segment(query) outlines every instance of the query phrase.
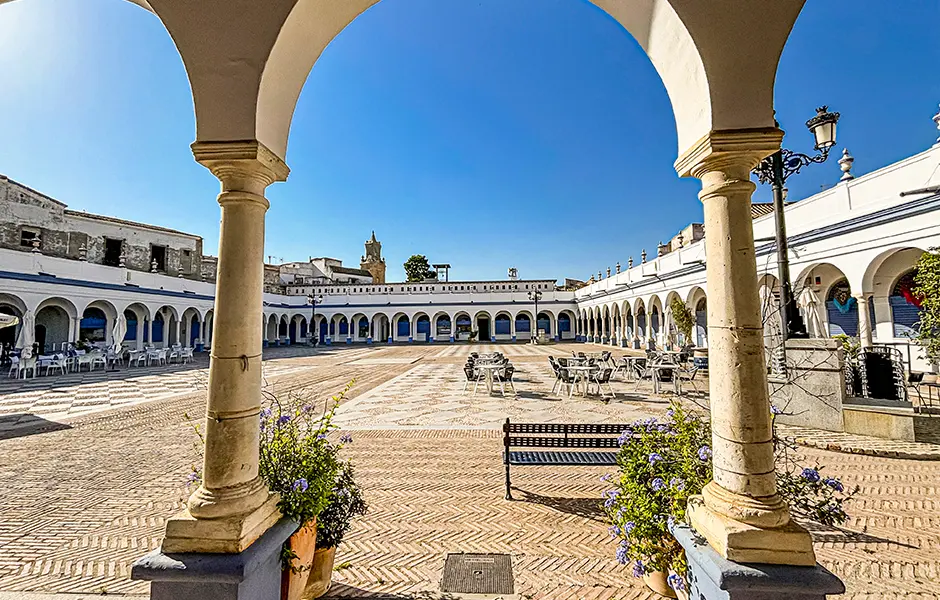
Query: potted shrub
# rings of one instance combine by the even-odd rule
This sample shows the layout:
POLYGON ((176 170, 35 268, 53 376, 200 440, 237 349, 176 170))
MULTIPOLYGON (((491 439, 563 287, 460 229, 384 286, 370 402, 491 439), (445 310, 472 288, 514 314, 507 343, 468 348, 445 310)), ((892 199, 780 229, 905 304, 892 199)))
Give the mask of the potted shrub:
MULTIPOLYGON (((618 541, 616 557, 621 564, 633 563, 633 576, 643 577, 649 589, 668 597, 685 594, 687 565, 683 550, 670 533, 673 523, 684 521, 688 498, 699 493, 712 476, 711 430, 708 421, 693 414, 674 401, 663 422, 653 418, 637 421, 621 435, 618 462, 619 472, 612 489, 605 492, 603 505, 611 524, 611 538, 618 541)), ((775 437, 779 493, 790 503, 792 513, 827 525, 842 524, 847 518, 842 505, 858 491, 846 492, 838 479, 821 476, 821 467, 800 467, 790 452, 790 445, 775 437)), ((774 408, 773 415, 782 412, 774 408)))
POLYGON ((307 584, 306 597, 317 598, 326 593, 330 588, 336 549, 342 541, 350 527, 354 518, 367 512, 367 505, 362 496, 361 489, 355 479, 353 467, 347 462, 341 465, 327 506, 320 514, 317 521, 317 547, 313 562, 313 568, 307 584))
MULTIPOLYGON (((321 413, 307 396, 295 394, 267 395, 260 417, 259 474, 271 491, 279 495, 278 507, 283 517, 297 523, 299 527, 282 548, 282 600, 296 600, 301 597, 313 567, 317 532, 317 517, 329 504, 337 478, 343 466, 338 457, 338 452, 350 439, 347 434, 332 440, 328 434, 337 427, 331 423, 335 410, 351 385, 328 401, 328 408, 321 413)), ((195 465, 189 477, 189 485, 196 484, 201 480, 200 470, 195 465)))

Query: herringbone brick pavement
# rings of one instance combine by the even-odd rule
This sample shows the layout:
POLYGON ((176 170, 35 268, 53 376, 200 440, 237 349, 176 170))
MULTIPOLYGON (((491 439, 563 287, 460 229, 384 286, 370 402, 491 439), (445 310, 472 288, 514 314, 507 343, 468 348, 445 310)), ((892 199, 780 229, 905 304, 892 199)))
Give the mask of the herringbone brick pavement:
MULTIPOLYGON (((356 463, 373 510, 356 524, 339 556, 333 597, 400 598, 438 589, 445 553, 457 551, 512 553, 518 591, 535 598, 651 598, 650 593, 613 560, 614 547, 595 505, 604 487, 598 478, 605 470, 566 467, 514 468, 517 502, 503 501, 500 435, 495 430, 414 429, 387 430, 354 430, 355 441, 347 450, 356 463)), ((201 415, 205 409, 202 393, 189 393, 74 418, 59 428, 29 430, 0 442, 0 592, 147 593, 147 585, 128 580, 129 564, 159 543, 166 518, 178 511, 187 492, 183 482, 195 457, 192 432, 184 414, 201 415)), ((850 485, 861 485, 861 493, 848 508, 852 520, 842 529, 814 529, 819 561, 845 579, 851 599, 940 599, 940 521, 937 496, 940 463, 875 457, 805 449, 807 463, 818 461, 850 485)), ((286 369, 269 383, 280 389, 310 388, 322 396, 340 390, 349 379, 358 379, 350 401, 425 364, 463 362, 464 354, 441 356, 437 346, 335 348, 280 357, 286 369)), ((534 354, 513 356, 512 362, 540 364, 546 346, 534 354)), ((656 414, 663 403, 643 401, 635 409, 656 414)), ((557 345, 550 350, 560 356, 568 350, 557 345)))

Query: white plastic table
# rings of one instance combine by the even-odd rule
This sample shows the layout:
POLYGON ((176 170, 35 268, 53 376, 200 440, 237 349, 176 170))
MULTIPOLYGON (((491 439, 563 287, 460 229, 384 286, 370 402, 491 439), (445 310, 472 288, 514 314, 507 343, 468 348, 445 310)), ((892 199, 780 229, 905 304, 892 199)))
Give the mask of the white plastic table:
POLYGON ((589 380, 589 376, 591 372, 599 369, 599 366, 579 365, 568 365, 567 370, 573 374, 572 384, 569 390, 569 399, 571 398, 574 389, 579 381, 583 381, 584 384, 582 396, 587 397, 587 384, 589 380))
MULTIPOLYGON (((485 383, 488 393, 492 394, 494 389, 494 372, 504 368, 503 363, 493 363, 475 364, 474 368, 479 369, 484 378, 485 383)), ((505 396, 505 390, 502 381, 500 381, 500 390, 502 395, 505 396)), ((479 380, 479 376, 475 384, 472 396, 475 396, 479 380)))

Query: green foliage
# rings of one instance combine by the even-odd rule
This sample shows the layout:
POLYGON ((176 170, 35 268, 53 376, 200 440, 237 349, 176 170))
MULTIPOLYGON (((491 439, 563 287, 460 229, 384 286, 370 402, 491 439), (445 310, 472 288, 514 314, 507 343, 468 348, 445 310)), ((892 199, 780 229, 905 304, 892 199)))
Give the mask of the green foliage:
POLYGON ((925 252, 917 262, 914 278, 914 286, 912 291, 921 302, 920 318, 917 326, 918 332, 916 338, 917 343, 924 348, 927 359, 934 364, 940 363, 940 248, 931 248, 929 252, 925 252))
POLYGON ((417 254, 411 256, 403 265, 405 270, 407 282, 420 282, 435 276, 435 272, 431 270, 429 262, 426 256, 417 254))
POLYGON ((328 434, 338 428, 331 423, 335 410, 349 389, 351 383, 338 395, 331 398, 325 411, 318 414, 316 406, 305 396, 292 394, 271 398, 270 406, 265 407, 261 414, 261 433, 259 463, 259 474, 271 490, 281 495, 278 506, 283 516, 304 525, 313 520, 328 504, 335 480, 341 468, 338 452, 343 445, 343 441, 330 441, 328 434))
MULTIPOLYGON (((313 400, 304 394, 267 395, 260 416, 259 475, 271 491, 280 494, 278 507, 284 517, 304 525, 308 523, 327 507, 337 478, 346 466, 338 457, 339 450, 352 439, 347 434, 331 441, 329 433, 338 428, 331 423, 335 410, 353 384, 351 381, 342 392, 328 400, 322 412, 318 412, 313 400)), ((187 479, 187 487, 202 483, 201 465, 194 464, 187 479)), ((200 452, 204 451, 205 440, 199 425, 193 424, 198 437, 196 445, 200 452)))
POLYGON ((676 327, 683 336, 686 343, 690 343, 692 339, 692 334, 695 323, 695 318, 692 312, 680 298, 674 297, 671 302, 670 306, 676 327))
POLYGON ((615 556, 623 565, 633 561, 636 577, 657 570, 685 573, 686 565, 682 548, 669 532, 669 525, 684 518, 689 496, 698 493, 711 478, 710 441, 711 435, 708 423, 690 414, 677 403, 673 403, 666 421, 660 422, 654 418, 635 422, 620 438, 621 448, 618 455, 619 479, 612 490, 607 491, 603 507, 611 521, 611 537, 621 540, 615 556), (704 448, 707 455, 703 461, 698 452, 704 448))
POLYGON ((317 545, 324 548, 337 547, 351 526, 353 518, 366 513, 368 507, 362 496, 361 488, 355 480, 353 466, 347 462, 342 464, 332 489, 329 502, 325 509, 319 514, 317 521, 317 545))
MULTIPOLYGON (((675 589, 683 589, 687 565, 682 549, 670 533, 670 526, 684 520, 690 496, 699 494, 712 477, 711 427, 708 421, 686 410, 678 402, 673 402, 664 422, 653 418, 634 422, 621 436, 618 458, 619 474, 612 489, 605 492, 603 507, 611 523, 610 536, 619 542, 615 556, 621 564, 634 563, 633 574, 638 577, 653 570, 676 573, 668 580, 675 589)), ((825 525, 842 524, 847 518, 843 506, 859 489, 846 492, 839 479, 821 476, 822 466, 800 467, 790 451, 791 445, 774 435, 778 493, 789 503, 792 513, 825 525)), ((772 416, 783 413, 775 407, 771 407, 772 416)))
POLYGON ((838 334, 832 337, 840 342, 843 348, 844 353, 844 357, 846 361, 856 362, 860 351, 860 343, 859 338, 851 337, 845 334, 838 334))

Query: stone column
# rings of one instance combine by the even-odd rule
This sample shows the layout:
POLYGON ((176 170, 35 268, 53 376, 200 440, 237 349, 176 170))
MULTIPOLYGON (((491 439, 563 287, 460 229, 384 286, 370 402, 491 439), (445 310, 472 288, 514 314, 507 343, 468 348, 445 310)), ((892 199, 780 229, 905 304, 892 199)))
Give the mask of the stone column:
POLYGON ((704 205, 709 296, 708 306, 710 391, 714 480, 689 505, 688 520, 719 554, 735 562, 798 565, 815 565, 815 557, 809 532, 791 522, 788 507, 776 490, 772 430, 757 279, 750 204, 755 185, 750 179, 750 171, 761 159, 779 149, 783 133, 774 127, 766 129, 712 132, 678 160, 675 166, 680 175, 698 177, 704 186, 699 196, 704 205))
POLYGON ((865 349, 872 348, 873 344, 873 330, 870 316, 869 299, 864 293, 855 295, 858 305, 859 337, 861 349, 865 349))
POLYGON ((236 553, 243 551, 278 520, 277 497, 270 493, 258 474, 261 396, 261 333, 257 325, 262 308, 264 227, 265 214, 269 204, 264 195, 267 185, 287 179, 288 167, 259 142, 193 143, 196 160, 208 168, 221 181, 221 192, 218 198, 222 213, 214 314, 215 323, 210 362, 203 483, 188 499, 186 510, 168 521, 161 551, 166 553, 183 552, 236 553))
POLYGON ((151 346, 155 346, 153 335, 153 330, 154 318, 151 317, 148 321, 148 330, 147 343, 151 345, 151 346))
POLYGON ((143 342, 144 327, 145 319, 138 317, 136 324, 136 349, 140 351, 143 347, 144 341, 143 342))

